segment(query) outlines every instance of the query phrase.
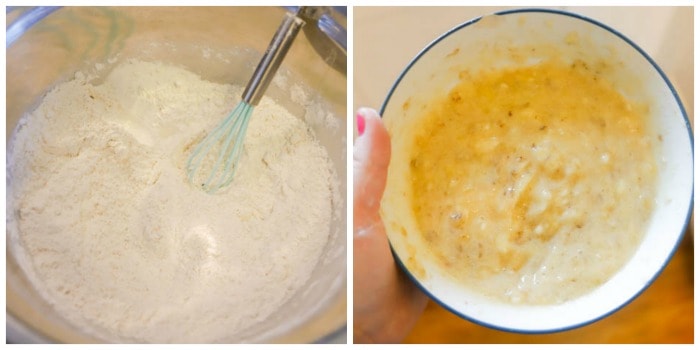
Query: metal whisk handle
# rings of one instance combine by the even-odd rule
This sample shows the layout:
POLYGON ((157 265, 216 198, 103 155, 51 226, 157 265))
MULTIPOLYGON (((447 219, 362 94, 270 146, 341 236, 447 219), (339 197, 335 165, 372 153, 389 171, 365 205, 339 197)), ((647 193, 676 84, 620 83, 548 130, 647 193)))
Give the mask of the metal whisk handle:
POLYGON ((292 13, 287 13, 284 20, 277 30, 264 55, 247 85, 242 95, 242 101, 256 107, 273 78, 281 63, 291 46, 294 39, 304 24, 304 21, 292 13))

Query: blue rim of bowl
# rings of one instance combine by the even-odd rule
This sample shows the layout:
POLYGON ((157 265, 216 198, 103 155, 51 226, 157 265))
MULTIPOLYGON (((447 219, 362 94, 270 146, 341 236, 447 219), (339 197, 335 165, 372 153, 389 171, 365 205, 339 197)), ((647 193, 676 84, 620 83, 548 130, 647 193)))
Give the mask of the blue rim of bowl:
MULTIPOLYGON (((60 6, 39 6, 37 7, 31 8, 22 13, 11 23, 7 26, 6 33, 6 48, 8 48, 17 40, 29 29, 37 23, 60 8, 60 6)), ((5 13, 9 13, 13 11, 21 11, 15 7, 8 7, 5 13)))
MULTIPOLYGON (((675 243, 666 260, 641 289, 634 294, 626 301, 617 307, 590 320, 563 327, 537 330, 511 328, 485 322, 460 312, 443 302, 429 291, 408 269, 398 256, 390 242, 391 251, 395 261, 414 284, 418 286, 423 292, 439 305, 459 317, 479 325, 498 330, 515 333, 530 334, 556 333, 582 327, 605 318, 626 306, 644 292, 658 277, 665 268, 677 250, 687 229, 694 204, 693 194, 694 190, 694 178, 691 183, 690 199, 682 231, 678 235, 675 243)), ((689 119, 684 106, 677 92, 666 75, 657 63, 642 49, 631 40, 616 30, 598 21, 575 13, 558 10, 534 8, 526 8, 495 12, 493 15, 505 15, 527 13, 542 13, 567 16, 590 23, 606 30, 624 41, 632 47, 648 61, 662 78, 679 106, 683 116, 691 147, 691 158, 694 158, 694 141, 689 119)), ((463 23, 446 32, 429 44, 418 53, 401 73, 390 89, 378 113, 382 116, 393 94, 405 76, 420 59, 426 53, 443 40, 453 34, 481 20, 483 15, 463 23)), ((691 163, 691 172, 695 166, 691 163)))

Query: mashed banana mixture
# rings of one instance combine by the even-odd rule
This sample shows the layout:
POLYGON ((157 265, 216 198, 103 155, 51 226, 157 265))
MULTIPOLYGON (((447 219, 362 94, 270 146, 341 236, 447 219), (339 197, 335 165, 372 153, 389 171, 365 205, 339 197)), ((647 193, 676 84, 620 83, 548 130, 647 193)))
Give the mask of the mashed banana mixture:
POLYGON ((410 165, 413 195, 412 207, 424 240, 428 243, 436 261, 454 278, 472 289, 511 303, 542 304, 560 303, 585 294, 607 280, 626 263, 640 243, 653 207, 656 187, 656 162, 652 148, 656 138, 649 135, 646 126, 646 107, 632 104, 581 61, 570 64, 552 61, 531 66, 466 75, 445 100, 437 101, 418 127, 410 165))

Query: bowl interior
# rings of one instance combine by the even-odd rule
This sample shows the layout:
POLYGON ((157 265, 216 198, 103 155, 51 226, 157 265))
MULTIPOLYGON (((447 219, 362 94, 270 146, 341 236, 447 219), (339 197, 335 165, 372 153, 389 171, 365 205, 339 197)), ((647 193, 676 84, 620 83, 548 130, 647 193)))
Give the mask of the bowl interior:
MULTIPOLYGON (((19 118, 34 106, 44 93, 57 83, 71 78, 76 71, 89 71, 101 78, 122 61, 131 58, 168 63, 184 67, 210 81, 245 85, 286 11, 278 7, 255 8, 159 7, 135 8, 80 7, 59 9, 29 29, 7 49, 7 137, 8 141, 19 118)), ((274 314, 261 324, 254 325, 221 341, 272 342, 317 342, 343 328, 346 321, 346 202, 346 148, 345 135, 346 77, 325 63, 303 34, 298 36, 267 94, 295 115, 305 119, 319 141, 327 150, 338 176, 338 196, 333 200, 334 214, 329 240, 309 282, 274 314)), ((32 289, 12 257, 13 240, 7 237, 7 288, 8 335, 24 333, 25 337, 16 341, 93 342, 100 340, 90 338, 64 322, 32 289)))
POLYGON ((382 114, 392 138, 392 158, 389 169, 389 179, 382 203, 382 216, 386 224, 392 247, 402 266, 420 287, 439 303, 461 317, 495 328, 523 332, 548 332, 580 326, 605 316, 627 303, 652 282, 671 256, 687 225, 692 197, 692 140, 687 117, 677 94, 658 66, 636 45, 612 29, 595 21, 572 14, 546 10, 521 10, 505 12, 480 18, 459 26, 434 41, 413 60, 395 83, 384 104, 382 114), (655 150, 658 162, 658 183, 655 201, 656 207, 641 245, 628 263, 607 282, 587 295, 558 305, 544 306, 514 306, 484 297, 446 278, 425 247, 410 207, 409 167, 412 132, 427 106, 438 96, 445 96, 459 81, 459 73, 533 64, 554 57, 568 63, 577 59, 602 68, 601 75, 629 100, 648 104, 650 109, 650 129, 661 139, 655 150))

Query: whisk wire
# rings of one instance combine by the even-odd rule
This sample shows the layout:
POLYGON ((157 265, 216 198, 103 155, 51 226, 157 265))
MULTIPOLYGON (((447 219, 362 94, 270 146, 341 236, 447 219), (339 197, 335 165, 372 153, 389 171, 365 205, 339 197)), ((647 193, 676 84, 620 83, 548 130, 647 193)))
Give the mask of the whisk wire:
POLYGON ((217 164, 223 164, 223 168, 218 183, 218 187, 222 187, 226 186, 232 181, 242 152, 244 136, 246 134, 249 121, 253 111, 253 106, 245 102, 241 102, 238 107, 242 106, 242 110, 240 116, 235 116, 236 120, 233 127, 228 134, 225 142, 225 152, 220 153, 217 164), (224 153, 229 155, 224 165, 222 162, 224 153))
POLYGON ((214 193, 217 189, 226 185, 232 180, 238 160, 241 154, 243 140, 252 111, 252 106, 244 102, 240 102, 230 114, 197 145, 188 160, 187 165, 188 180, 209 193, 214 193), (208 155, 215 155, 210 150, 215 147, 221 149, 213 166, 205 180, 201 181, 203 169, 200 165, 204 162, 208 155), (218 182, 212 182, 218 177, 218 182), (223 161, 227 155, 226 162, 223 161))
MULTIPOLYGON (((226 117, 197 145, 188 159, 187 165, 188 177, 189 181, 192 182, 196 170, 209 152, 212 147, 216 144, 220 136, 228 127, 233 121, 231 117, 226 117)), ((236 113, 235 109, 231 114, 236 113)))
POLYGON ((205 181, 203 185, 205 189, 209 187, 212 181, 216 175, 224 176, 226 168, 225 165, 222 161, 227 154, 230 154, 231 141, 233 136, 238 133, 241 121, 239 114, 244 105, 243 103, 239 103, 231 114, 226 118, 234 123, 231 128, 225 127, 222 129, 222 133, 228 131, 225 138, 221 140, 221 150, 208 177, 205 181))

